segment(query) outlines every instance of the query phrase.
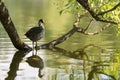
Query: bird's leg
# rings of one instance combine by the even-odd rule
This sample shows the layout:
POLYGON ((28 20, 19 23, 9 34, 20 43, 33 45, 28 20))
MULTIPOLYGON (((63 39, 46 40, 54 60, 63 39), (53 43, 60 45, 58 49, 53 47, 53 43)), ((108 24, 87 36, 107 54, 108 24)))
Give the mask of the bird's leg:
POLYGON ((45 75, 43 74, 42 73, 40 67, 39 70, 38 76, 41 78, 45 75))
POLYGON ((34 41, 32 42, 33 50, 32 54, 34 55, 34 41))
POLYGON ((37 56, 37 40, 36 43, 36 47, 35 45, 36 49, 35 47, 36 53, 37 56))

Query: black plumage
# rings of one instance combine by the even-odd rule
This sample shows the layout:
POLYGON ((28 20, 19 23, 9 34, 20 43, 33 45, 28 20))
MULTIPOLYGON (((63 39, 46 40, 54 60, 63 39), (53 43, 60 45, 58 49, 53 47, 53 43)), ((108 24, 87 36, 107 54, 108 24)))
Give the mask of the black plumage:
POLYGON ((26 32, 25 36, 26 34, 26 38, 27 36, 31 41, 35 42, 39 40, 43 37, 44 33, 44 29, 40 26, 41 27, 35 27, 31 28, 28 32, 26 32))
POLYGON ((32 28, 25 33, 26 37, 30 39, 31 41, 35 42, 41 39, 44 35, 44 28, 43 23, 44 23, 42 19, 40 19, 38 23, 38 26, 32 28))
POLYGON ((41 39, 42 37, 43 39, 44 33, 44 24, 43 26, 44 23, 42 19, 41 18, 38 22, 38 26, 36 26, 32 28, 25 33, 25 36, 30 39, 33 43, 33 50, 34 48, 34 42, 36 42, 36 47, 37 45, 37 41, 41 39))

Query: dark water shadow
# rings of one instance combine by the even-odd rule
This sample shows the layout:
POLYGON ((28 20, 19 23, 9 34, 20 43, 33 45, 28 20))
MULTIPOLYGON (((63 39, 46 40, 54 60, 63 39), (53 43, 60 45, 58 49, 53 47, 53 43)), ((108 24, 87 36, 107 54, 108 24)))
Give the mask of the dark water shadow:
POLYGON ((71 58, 78 59, 82 59, 87 58, 85 59, 89 60, 89 56, 87 54, 86 49, 94 47, 96 47, 101 50, 102 53, 104 50, 105 49, 100 48, 102 47, 96 46, 93 44, 89 44, 91 45, 87 45, 82 48, 72 51, 69 51, 62 48, 56 47, 54 47, 50 48, 52 47, 46 49, 54 52, 59 52, 57 54, 63 55, 71 58))
MULTIPOLYGON (((23 59, 30 51, 16 51, 12 59, 12 61, 9 68, 8 75, 5 79, 6 80, 14 80, 15 79, 17 75, 17 71, 19 70, 19 65, 23 59)), ((40 78, 44 75, 41 75, 41 70, 43 69, 44 65, 43 61, 40 57, 36 55, 31 55, 33 56, 28 57, 26 61, 30 66, 35 68, 39 68, 38 75, 40 78)))

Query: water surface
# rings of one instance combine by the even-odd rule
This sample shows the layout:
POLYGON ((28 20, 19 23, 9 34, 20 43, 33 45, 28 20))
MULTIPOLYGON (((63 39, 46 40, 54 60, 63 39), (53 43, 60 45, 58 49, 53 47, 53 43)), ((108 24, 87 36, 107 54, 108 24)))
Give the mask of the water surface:
MULTIPOLYGON (((41 78, 37 75, 39 74, 39 70, 40 69, 31 67, 28 63, 24 61, 26 58, 32 55, 32 52, 20 52, 16 49, 15 49, 10 40, 2 25, 0 25, 0 80, 4 80, 8 78, 12 78, 15 80, 90 80, 93 76, 94 80, 98 80, 99 77, 100 79, 101 80, 112 80, 115 78, 118 80, 120 79, 120 48, 119 44, 120 36, 116 34, 116 28, 112 26, 108 28, 101 33, 97 35, 92 36, 86 35, 80 33, 76 33, 71 37, 67 40, 59 45, 54 50, 40 49, 38 52, 38 56, 42 59, 43 59, 45 66, 42 72, 45 75, 41 78), (27 54, 26 56, 22 55, 22 56, 16 54, 21 54, 27 54), (85 48, 85 53, 81 51, 85 48)), ((25 32, 33 26, 37 25, 37 21, 42 17, 45 21, 45 27, 46 33, 44 38, 39 41, 39 45, 40 45, 55 39, 69 31, 73 26, 73 24, 76 18, 74 14, 68 13, 61 15, 59 15, 59 13, 56 7, 53 3, 54 0, 36 0, 32 1, 28 0, 18 0, 20 1, 12 0, 5 0, 4 2, 5 4, 9 10, 10 15, 14 23, 19 35, 23 41, 27 44, 32 47, 32 42, 24 36, 25 32)), ((99 23, 91 26, 93 30, 92 31, 96 30, 96 26, 97 27, 104 27, 99 23)), ((83 20, 81 27, 82 26, 83 26, 88 22, 84 22, 88 19, 83 20)), ((98 31, 100 29, 98 28, 97 28, 98 31)))

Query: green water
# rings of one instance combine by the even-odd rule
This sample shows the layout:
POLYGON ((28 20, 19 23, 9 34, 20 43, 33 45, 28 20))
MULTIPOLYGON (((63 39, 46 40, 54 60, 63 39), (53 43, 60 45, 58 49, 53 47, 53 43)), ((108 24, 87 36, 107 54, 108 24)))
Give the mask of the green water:
MULTIPOLYGON (((43 77, 41 78, 38 76, 39 70, 38 68, 34 68, 28 65, 29 64, 24 61, 24 59, 32 55, 32 52, 27 53, 26 57, 22 57, 19 55, 13 55, 16 53, 22 53, 23 55, 23 52, 17 52, 18 50, 14 48, 7 34, 1 24, 0 25, 0 80, 5 80, 5 78, 14 78, 14 80, 90 80, 90 76, 94 78, 94 80, 98 80, 99 77, 100 79, 101 80, 112 80, 114 79, 109 76, 111 76, 117 79, 115 80, 120 80, 120 45, 119 47, 120 41, 120 35, 118 35, 117 36, 115 27, 112 26, 108 28, 101 33, 97 35, 90 36, 79 33, 75 33, 74 35, 64 42, 58 45, 56 49, 52 50, 42 49, 38 50, 38 56, 40 56, 43 60, 45 65, 42 71, 43 77), (79 52, 84 49, 85 49, 85 53, 81 54, 79 52), (17 65, 12 65, 11 69, 10 66, 11 62, 12 63, 17 65), (14 75, 14 77, 9 74, 10 73, 14 75)), ((11 18, 14 23, 19 35, 23 41, 27 44, 32 47, 32 42, 24 36, 25 32, 31 28, 32 26, 36 26, 40 18, 44 19, 45 23, 45 37, 38 42, 39 44, 40 45, 53 40, 66 33, 73 27, 73 24, 76 18, 76 16, 70 13, 62 14, 64 15, 59 15, 59 11, 55 5, 53 4, 55 0, 18 0, 20 1, 14 0, 4 0, 4 2, 9 11, 11 18)), ((103 27, 102 23, 97 24, 97 22, 93 22, 91 26, 90 31, 94 31, 99 30, 99 28, 103 27)), ((81 22, 81 27, 86 26, 87 20, 88 22, 87 17, 81 22)))

